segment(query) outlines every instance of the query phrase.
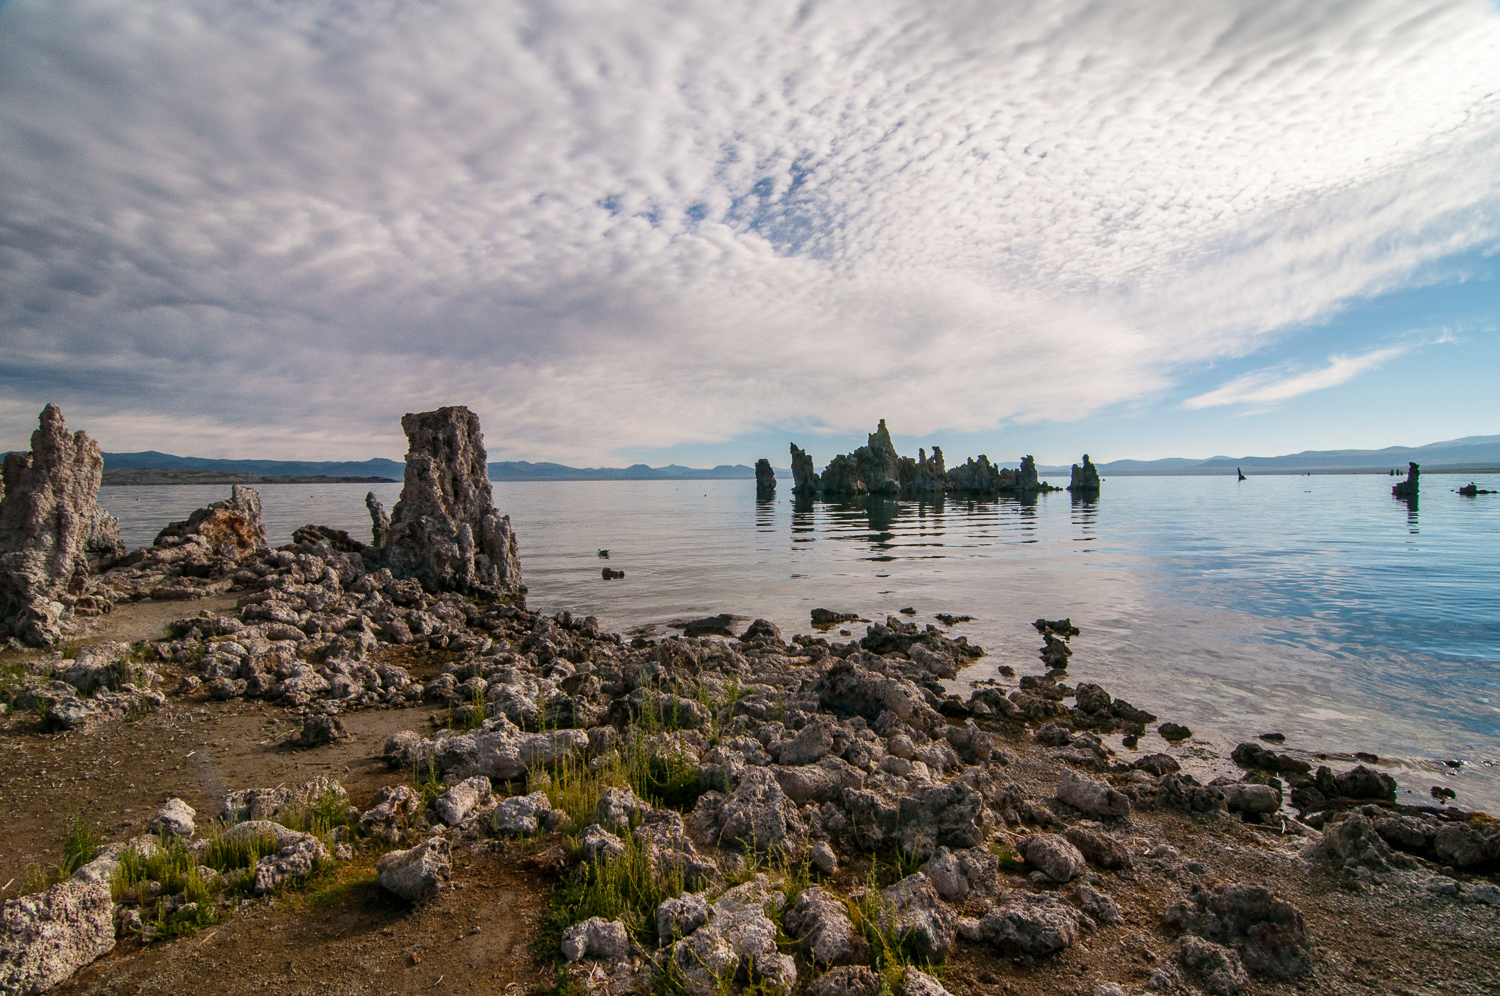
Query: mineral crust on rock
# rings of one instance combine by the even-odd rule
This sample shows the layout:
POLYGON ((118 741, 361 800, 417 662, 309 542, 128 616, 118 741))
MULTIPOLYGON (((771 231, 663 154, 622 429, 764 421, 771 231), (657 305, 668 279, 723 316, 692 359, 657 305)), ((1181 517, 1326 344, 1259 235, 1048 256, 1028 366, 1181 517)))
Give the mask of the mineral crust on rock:
POLYGON ((213 554, 233 560, 265 550, 267 545, 259 493, 251 487, 233 485, 229 499, 214 503, 194 511, 187 520, 170 523, 159 533, 153 542, 154 546, 172 546, 190 537, 202 537, 213 554))
POLYGON ((115 948, 115 931, 109 882, 68 880, 53 886, 44 892, 7 901, 0 916, 0 993, 39 994, 64 981, 74 972, 115 948))
MULTIPOLYGON (((496 596, 513 595, 523 591, 516 539, 508 516, 500 515, 493 505, 486 453, 478 417, 466 407, 458 406, 402 416, 402 426, 409 443, 402 494, 390 517, 381 553, 396 577, 417 579, 427 591, 455 591, 496 596)), ((380 539, 382 513, 377 502, 368 499, 375 522, 375 539, 380 539)))

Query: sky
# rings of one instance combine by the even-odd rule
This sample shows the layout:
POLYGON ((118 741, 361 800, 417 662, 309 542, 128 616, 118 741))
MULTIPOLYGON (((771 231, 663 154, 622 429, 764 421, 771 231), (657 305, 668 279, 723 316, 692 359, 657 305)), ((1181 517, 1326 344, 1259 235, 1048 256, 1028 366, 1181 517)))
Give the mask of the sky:
POLYGON ((481 415, 490 457, 595 465, 784 462, 793 439, 823 462, 887 420, 899 447, 1067 464, 1087 450, 1097 461, 1413 445, 1500 429, 1500 8, 1490 0, 1367 2, 895 2, 891 0, 521 3, 498 0, 8 0, 0 15, 0 449, 23 448, 47 401, 113 452, 156 449, 190 456, 295 459, 401 457, 401 413, 463 403, 481 415))

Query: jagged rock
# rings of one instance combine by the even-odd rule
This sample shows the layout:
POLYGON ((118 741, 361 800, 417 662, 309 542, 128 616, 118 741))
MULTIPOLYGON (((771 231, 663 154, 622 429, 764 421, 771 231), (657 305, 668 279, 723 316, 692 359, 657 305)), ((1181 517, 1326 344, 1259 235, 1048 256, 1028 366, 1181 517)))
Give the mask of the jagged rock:
POLYGON ((777 929, 760 905, 750 904, 724 916, 715 916, 706 924, 672 946, 670 954, 675 977, 692 996, 709 996, 721 990, 723 983, 741 977, 760 983, 767 990, 786 992, 795 984, 797 976, 794 959, 778 952, 776 945, 777 929))
POLYGON ((1197 889, 1186 903, 1173 906, 1164 917, 1164 924, 1234 948, 1250 971, 1286 979, 1312 973, 1314 964, 1311 952, 1312 942, 1307 933, 1303 917, 1296 908, 1264 887, 1245 884, 1232 884, 1211 890, 1197 889))
POLYGON ((1087 814, 1111 817, 1127 817, 1130 812, 1130 801, 1126 796, 1106 783, 1096 781, 1083 776, 1074 771, 1068 771, 1063 776, 1058 787, 1057 797, 1062 801, 1087 814))
POLYGON ((1392 488, 1392 495, 1397 498, 1404 499, 1417 499, 1419 492, 1420 466, 1415 462, 1409 462, 1408 474, 1406 480, 1399 483, 1392 488))
POLYGON ((897 992, 897 996, 950 996, 947 990, 933 977, 924 973, 913 967, 908 966, 903 973, 901 984, 897 992))
POLYGON ((1185 773, 1172 773, 1162 777, 1157 785, 1155 800, 1160 806, 1194 812, 1212 812, 1225 809, 1227 805, 1225 793, 1216 786, 1206 786, 1199 783, 1192 776, 1185 773))
POLYGON ((1309 774, 1312 770, 1311 765, 1284 754, 1278 754, 1257 744, 1245 742, 1238 745, 1231 754, 1231 758, 1242 767, 1274 773, 1293 775, 1309 774))
POLYGON ((814 764, 791 767, 779 765, 769 767, 786 796, 799 806, 814 803, 818 804, 841 800, 845 789, 862 787, 865 781, 865 774, 838 757, 825 757, 814 764))
POLYGON ((117 518, 106 510, 96 507, 85 545, 86 553, 93 559, 101 561, 111 561, 125 556, 128 552, 120 534, 120 524, 117 518))
POLYGON ((917 956, 937 963, 945 958, 956 937, 957 914, 942 902, 937 892, 925 874, 918 872, 884 890, 881 895, 884 904, 881 915, 887 927, 893 927, 896 933, 903 937, 917 956))
POLYGON ((393 510, 381 554, 395 576, 414 578, 431 592, 450 590, 508 596, 523 591, 516 541, 509 517, 500 515, 493 506, 486 454, 477 416, 462 406, 404 415, 401 422, 409 444, 401 499, 393 510))
POLYGON ((415 903, 431 898, 441 889, 451 874, 451 846, 444 837, 431 837, 409 850, 392 851, 382 856, 376 865, 382 887, 408 901, 415 903))
POLYGON ((786 852, 792 849, 794 841, 806 832, 797 807, 782 790, 773 772, 759 767, 743 771, 739 785, 728 795, 712 791, 699 798, 693 814, 694 830, 711 838, 721 846, 738 846, 758 851, 776 850, 786 852))
POLYGON ((624 830, 630 827, 633 817, 650 809, 648 805, 637 798, 629 787, 608 787, 603 790, 596 808, 595 819, 599 825, 614 830, 624 830))
POLYGON ((1472 819, 1462 822, 1445 823, 1435 834, 1434 847, 1440 859, 1458 868, 1469 868, 1500 860, 1500 821, 1472 819))
POLYGON ((315 800, 332 795, 344 798, 348 793, 337 780, 328 776, 318 776, 296 787, 259 788, 235 790, 225 794, 218 818, 225 823, 272 820, 287 810, 300 808, 315 800))
POLYGON ((508 781, 521 777, 531 766, 563 764, 567 759, 583 757, 588 748, 588 733, 577 728, 541 733, 524 733, 503 715, 486 720, 479 731, 429 741, 404 739, 396 743, 387 740, 386 762, 394 767, 407 768, 419 767, 422 771, 461 779, 481 774, 495 781, 508 781))
POLYGON ((626 852, 626 845, 621 839, 596 824, 590 824, 578 836, 579 845, 586 861, 601 861, 620 857, 626 852))
POLYGON ((831 666, 814 687, 821 705, 841 716, 859 715, 871 722, 877 721, 881 713, 888 711, 907 724, 920 729, 937 729, 944 725, 943 719, 927 702, 919 687, 909 679, 888 677, 868 670, 851 661, 842 660, 831 666))
POLYGON ((1130 766, 1135 769, 1145 771, 1158 777, 1171 773, 1179 772, 1181 768, 1179 763, 1169 755, 1164 753, 1152 753, 1139 758, 1130 766))
POLYGON ((718 866, 710 859, 699 854, 687 834, 682 816, 670 810, 645 809, 638 814, 634 832, 635 839, 645 852, 649 866, 657 875, 680 874, 686 887, 692 889, 705 888, 720 878, 718 866))
POLYGON ((691 934, 709 920, 710 908, 705 895, 701 893, 684 893, 678 896, 666 899, 658 907, 656 915, 657 934, 661 943, 666 944, 691 934))
POLYGON ((1063 833, 1064 838, 1076 848, 1090 864, 1105 870, 1128 868, 1133 865, 1133 857, 1126 845, 1104 830, 1099 824, 1087 821, 1068 827, 1063 833))
POLYGON ((629 937, 624 923, 618 920, 608 921, 596 916, 565 929, 561 939, 561 952, 568 961, 575 962, 587 958, 597 960, 613 960, 623 958, 629 951, 629 937))
POLYGON ((357 825, 361 835, 397 840, 405 833, 421 808, 421 797, 409 787, 404 785, 383 786, 377 793, 372 807, 360 815, 357 825))
POLYGON ((231 826, 224 834, 224 838, 232 841, 253 839, 265 837, 274 838, 277 850, 260 858, 255 866, 252 891, 257 896, 272 892, 290 881, 304 878, 316 871, 320 863, 330 860, 330 854, 322 842, 314 835, 295 831, 270 820, 251 820, 231 826))
POLYGON ((1414 867, 1414 862, 1402 855, 1394 853, 1366 816, 1356 814, 1325 826, 1320 842, 1311 848, 1309 856, 1325 858, 1337 866, 1349 868, 1360 867, 1383 869, 1392 865, 1399 867, 1414 867))
POLYGON ((560 825, 567 817, 560 811, 552 808, 545 792, 537 791, 525 796, 512 797, 502 800, 493 810, 490 817, 492 830, 501 834, 528 835, 534 834, 543 827, 550 829, 560 825))
POLYGON ((789 934, 797 939, 815 962, 822 965, 848 965, 867 961, 869 954, 868 945, 855 929, 844 905, 840 900, 819 887, 813 886, 801 891, 791 909, 784 914, 783 922, 789 934))
POLYGON ((757 500, 764 501, 774 498, 776 486, 776 479, 775 472, 767 458, 759 458, 755 466, 756 492, 757 500))
POLYGON ((185 838, 191 838, 195 832, 195 810, 178 798, 171 798, 152 816, 148 823, 148 830, 162 836, 168 835, 185 838))
POLYGON ((1112 897, 1085 884, 1080 884, 1074 889, 1073 900, 1080 910, 1097 923, 1112 925, 1122 922, 1118 907, 1112 897))
POLYGON ((809 849, 809 857, 814 869, 826 876, 833 876, 838 871, 838 859, 833 849, 827 842, 817 841, 809 849))
POLYGON ((822 717, 809 723, 789 742, 782 744, 777 757, 780 764, 793 766, 812 764, 832 753, 834 749, 835 724, 822 717))
POLYGON ((1063 837, 1052 834, 1032 834, 1021 841, 1019 849, 1027 863, 1043 873, 1054 882, 1065 883, 1080 875, 1085 869, 1085 860, 1083 854, 1063 837))
POLYGON ((971 892, 982 893, 990 890, 998 880, 999 857, 979 847, 954 851, 940 846, 921 869, 942 899, 953 903, 968 897, 971 892))
POLYGON ((784 643, 781 630, 773 623, 768 620, 756 618, 739 638, 742 643, 754 643, 759 642, 779 645, 784 643))
POLYGON ((348 738, 349 734, 341 720, 336 715, 316 714, 305 717, 298 740, 300 747, 311 748, 348 738))
POLYGON ((326 543, 333 551, 358 553, 363 550, 364 546, 350 537, 347 532, 322 525, 309 524, 298 528, 292 533, 292 542, 299 545, 305 543, 313 544, 326 543))
MULTIPOLYGON (((807 996, 880 996, 884 981, 875 971, 865 966, 845 966, 832 969, 820 976, 809 985, 806 991, 807 996)), ((924 993, 914 993, 910 996, 929 996, 924 993)))
POLYGON ((262 518, 262 504, 258 492, 249 486, 233 485, 231 491, 231 497, 196 510, 185 520, 169 523, 153 541, 156 547, 170 546, 174 540, 181 541, 189 537, 201 537, 214 555, 234 560, 266 550, 266 536, 262 518))
POLYGON ((459 824, 475 809, 488 805, 492 801, 493 791, 489 779, 481 776, 476 776, 462 781, 454 785, 434 802, 434 808, 444 824, 451 827, 459 824))
POLYGON ((820 490, 820 479, 814 468, 813 460, 807 452, 801 449, 794 442, 790 446, 791 469, 794 481, 793 496, 803 500, 817 497, 820 490))
POLYGON ((727 613, 722 613, 717 615, 688 621, 681 624, 685 637, 694 638, 709 635, 734 636, 734 616, 727 613))
POLYGON ((113 908, 109 883, 67 880, 42 892, 6 901, 0 920, 0 993, 33 994, 46 991, 115 947, 113 908))
POLYGON ((81 431, 69 435, 58 406, 49 403, 43 410, 28 453, 7 453, 0 474, 4 492, 0 502, 0 637, 11 635, 33 646, 52 646, 62 637, 59 622, 67 608, 86 593, 89 578, 88 545, 96 521, 96 501, 103 465, 99 444, 81 431))
POLYGON ((1083 929, 1092 923, 1087 917, 1055 893, 1032 894, 1013 890, 1005 895, 1003 901, 982 918, 977 925, 977 938, 991 944, 1007 955, 1045 956, 1072 946, 1077 943, 1083 929))
POLYGON ((1282 801, 1281 793, 1270 785, 1247 782, 1223 782, 1217 779, 1211 785, 1218 788, 1224 793, 1226 805, 1229 811, 1243 813, 1254 816, 1271 814, 1279 811, 1282 801))
POLYGON ((373 492, 368 492, 366 498, 366 506, 372 521, 372 547, 377 551, 384 551, 390 534, 391 520, 383 505, 373 492))
POLYGON ((1100 491, 1101 485, 1097 467, 1092 463, 1088 454, 1083 454, 1082 465, 1076 464, 1072 465, 1070 484, 1066 490, 1076 495, 1094 495, 1100 491))
POLYGON ((1248 977, 1239 955, 1231 949, 1196 936, 1187 935, 1178 939, 1174 947, 1174 955, 1183 968, 1199 976, 1203 981, 1205 989, 1214 996, 1233 996, 1249 983, 1248 977))

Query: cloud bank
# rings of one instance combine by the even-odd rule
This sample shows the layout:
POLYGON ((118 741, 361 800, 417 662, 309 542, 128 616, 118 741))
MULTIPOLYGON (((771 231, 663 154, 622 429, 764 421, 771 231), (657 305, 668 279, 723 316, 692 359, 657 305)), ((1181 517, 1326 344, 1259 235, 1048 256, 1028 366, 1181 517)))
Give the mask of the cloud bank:
POLYGON ((1347 5, 847 2, 583 3, 214 0, 10 0, 0 15, 0 409, 18 445, 41 402, 52 398, 109 448, 316 458, 400 452, 399 413, 452 402, 479 410, 494 456, 602 463, 618 448, 719 441, 768 425, 849 431, 886 417, 910 434, 1072 418, 1162 390, 1183 365, 1245 353, 1350 298, 1398 286, 1423 264, 1500 235, 1500 103, 1493 71, 1500 19, 1485 0, 1347 5))

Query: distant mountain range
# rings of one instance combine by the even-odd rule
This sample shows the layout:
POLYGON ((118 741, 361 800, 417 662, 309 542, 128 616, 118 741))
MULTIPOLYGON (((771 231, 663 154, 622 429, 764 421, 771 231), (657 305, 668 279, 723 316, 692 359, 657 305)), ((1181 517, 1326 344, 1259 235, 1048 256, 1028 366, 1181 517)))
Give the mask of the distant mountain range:
MULTIPOLYGON (((143 469, 200 473, 192 475, 182 474, 173 479, 128 475, 132 483, 210 483, 203 473, 218 475, 211 483, 253 483, 265 478, 373 478, 397 481, 403 480, 405 463, 381 458, 360 461, 289 461, 212 459, 177 456, 156 451, 129 453, 103 453, 107 483, 127 483, 120 471, 143 469), (254 479, 237 479, 232 475, 254 475, 254 479)), ((497 481, 638 480, 681 480, 754 478, 754 468, 742 465, 722 465, 708 470, 672 465, 656 468, 641 464, 625 468, 575 468, 553 463, 503 461, 489 464, 489 479, 497 481)))
MULTIPOLYGON (((1122 460, 1098 464, 1100 473, 1106 476, 1183 476, 1233 474, 1238 467, 1247 474, 1362 473, 1386 473, 1392 469, 1404 474, 1409 462, 1417 462, 1426 472, 1500 472, 1500 435, 1466 437, 1414 447, 1392 447, 1376 450, 1348 450, 1310 451, 1275 457, 1237 457, 1217 456, 1203 460, 1172 458, 1150 461, 1122 460)), ((1042 475, 1061 475, 1069 473, 1070 466, 1040 467, 1042 475)))
MULTIPOLYGON (((1427 472, 1500 472, 1500 435, 1467 437, 1415 447, 1393 447, 1377 450, 1310 451, 1275 457, 1214 457, 1206 459, 1172 458, 1151 461, 1121 460, 1098 464, 1104 476, 1178 476, 1232 474, 1238 467, 1248 474, 1385 473, 1393 469, 1404 473, 1408 462, 1415 461, 1427 472)), ((404 463, 386 459, 312 462, 308 461, 230 460, 181 457, 154 451, 103 454, 106 472, 133 468, 252 475, 262 478, 381 478, 399 482, 404 477, 404 463)), ((728 480, 754 478, 753 468, 743 465, 721 465, 707 470, 673 465, 654 468, 641 463, 625 468, 575 468, 559 464, 504 461, 489 464, 489 479, 508 482, 542 481, 728 480)), ((1056 477, 1070 473, 1068 465, 1039 466, 1040 474, 1056 477)), ((182 482, 204 480, 199 474, 177 475, 182 482)), ((789 477, 788 470, 778 469, 779 477, 789 477)))

